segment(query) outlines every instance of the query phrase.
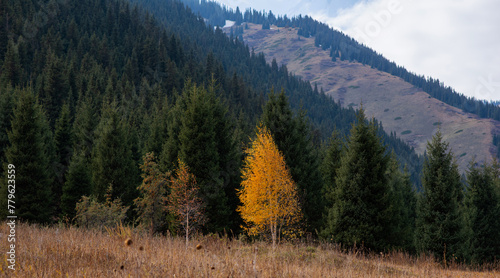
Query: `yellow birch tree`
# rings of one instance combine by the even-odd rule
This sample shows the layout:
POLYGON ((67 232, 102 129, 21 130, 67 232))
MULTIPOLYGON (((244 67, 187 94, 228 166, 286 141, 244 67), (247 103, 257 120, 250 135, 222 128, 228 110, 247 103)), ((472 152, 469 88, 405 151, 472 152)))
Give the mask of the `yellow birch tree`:
POLYGON ((251 147, 246 150, 247 156, 242 171, 242 188, 237 192, 242 205, 238 207, 238 211, 241 215, 246 225, 243 227, 250 235, 271 234, 274 249, 278 235, 291 235, 301 231, 297 225, 302 218, 302 215, 298 199, 297 188, 286 165, 283 155, 279 151, 268 129, 260 125, 257 129, 257 137, 251 142, 251 147))

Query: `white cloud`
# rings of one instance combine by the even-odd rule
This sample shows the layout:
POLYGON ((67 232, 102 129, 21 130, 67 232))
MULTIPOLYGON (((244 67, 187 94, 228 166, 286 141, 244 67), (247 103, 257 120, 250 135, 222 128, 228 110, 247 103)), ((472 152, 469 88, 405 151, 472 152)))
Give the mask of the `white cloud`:
POLYGON ((349 9, 341 10, 336 18, 329 17, 319 12, 311 15, 315 18, 321 20, 355 38, 390 59, 416 73, 439 79, 459 92, 479 99, 500 100, 500 19, 497 14, 500 9, 500 2, 492 0, 442 0, 438 1, 424 0, 417 1, 407 0, 378 0, 367 3, 361 2, 349 9))
POLYGON ((339 2, 324 0, 319 1, 305 0, 288 1, 286 6, 279 0, 256 1, 240 0, 235 1, 219 0, 233 7, 240 4, 240 8, 251 6, 258 10, 271 10, 276 14, 286 13, 290 16, 297 13, 307 14, 340 30, 382 54, 387 58, 415 73, 436 78, 463 94, 481 99, 500 100, 500 15, 500 2, 496 0, 374 0, 361 0, 353 6, 344 1, 343 9, 336 9, 331 6, 339 2))

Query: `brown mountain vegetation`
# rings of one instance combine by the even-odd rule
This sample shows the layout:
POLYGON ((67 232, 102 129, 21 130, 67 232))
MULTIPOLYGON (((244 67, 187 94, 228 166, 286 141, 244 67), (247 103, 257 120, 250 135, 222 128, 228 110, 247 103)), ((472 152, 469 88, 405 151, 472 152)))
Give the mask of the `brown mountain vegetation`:
POLYGON ((481 163, 490 161, 496 152, 496 148, 493 144, 493 134, 500 129, 500 122, 488 119, 481 119, 475 115, 467 113, 431 97, 423 91, 404 81, 400 78, 359 63, 339 60, 332 61, 328 51, 315 46, 313 37, 309 38, 299 37, 295 28, 279 28, 273 25, 270 30, 263 30, 260 25, 248 24, 249 28, 244 30, 243 39, 256 53, 264 52, 269 63, 275 58, 279 65, 286 64, 289 71, 315 84, 338 101, 345 107, 350 106, 358 107, 362 102, 368 117, 374 117, 383 123, 384 129, 388 132, 394 132, 414 148, 418 153, 423 154, 427 142, 431 139, 433 134, 440 128, 444 138, 449 143, 457 159, 461 171, 465 170, 470 160, 474 157, 481 163))

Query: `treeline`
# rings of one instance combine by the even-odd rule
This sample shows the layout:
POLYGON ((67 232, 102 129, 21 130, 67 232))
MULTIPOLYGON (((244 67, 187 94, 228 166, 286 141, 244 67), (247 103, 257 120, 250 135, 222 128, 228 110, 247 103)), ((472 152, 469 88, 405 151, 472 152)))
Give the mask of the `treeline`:
POLYGON ((322 235, 325 239, 350 247, 359 246, 375 250, 400 249, 421 254, 430 254, 446 265, 450 261, 475 264, 497 263, 500 255, 500 245, 496 239, 500 236, 500 220, 498 216, 500 212, 500 165, 496 163, 481 166, 472 161, 463 182, 455 158, 439 131, 427 145, 427 154, 422 175, 422 192, 414 193, 407 173, 399 171, 396 159, 387 154, 376 133, 376 125, 374 121, 367 122, 361 109, 358 113, 357 123, 352 127, 348 142, 343 143, 335 133, 331 139, 323 167, 327 208, 322 235))
MULTIPOLYGON (((216 80, 223 85, 232 80, 240 80, 249 87, 242 91, 251 90, 257 94, 259 104, 255 107, 261 107, 266 99, 266 95, 273 87, 277 90, 284 89, 287 94, 291 106, 294 111, 304 110, 314 128, 312 133, 317 146, 322 141, 326 141, 334 129, 338 129, 341 133, 347 135, 351 124, 355 118, 355 113, 353 109, 343 109, 340 104, 324 94, 322 90, 316 87, 312 88, 310 83, 299 79, 291 75, 288 71, 286 65, 279 66, 274 61, 269 68, 262 53, 256 54, 239 40, 225 35, 222 30, 206 24, 202 17, 197 17, 189 13, 178 18, 180 7, 184 7, 182 3, 157 0, 132 0, 154 15, 157 20, 169 30, 175 26, 177 30, 181 30, 178 34, 185 47, 194 49, 192 53, 198 57, 200 61, 209 63, 214 58, 221 62, 216 68, 216 80), (218 73, 224 71, 229 73, 230 78, 218 73)), ((402 162, 402 166, 407 165, 413 183, 420 189, 420 180, 419 176, 422 168, 423 158, 415 153, 414 149, 396 136, 386 134, 380 126, 380 132, 384 141, 391 149, 395 149, 398 159, 402 162)), ((239 85, 232 87, 236 90, 242 90, 239 85)), ((258 115, 261 111, 256 111, 253 116, 258 115)), ((239 100, 230 96, 235 102, 239 100)), ((230 20, 236 20, 232 16, 230 20)), ((211 5, 208 1, 207 5, 211 5)))
MULTIPOLYGON (((457 92, 452 88, 433 78, 415 74, 387 59, 380 54, 363 45, 341 32, 335 30, 323 23, 319 22, 308 16, 299 16, 290 18, 280 15, 276 16, 272 12, 258 11, 254 9, 247 9, 242 13, 238 8, 234 10, 226 7, 222 7, 215 2, 210 1, 182 0, 196 12, 207 18, 209 23, 215 26, 223 26, 226 18, 237 22, 248 22, 267 26, 273 24, 279 27, 289 27, 298 28, 298 35, 306 37, 314 37, 316 46, 330 51, 330 55, 334 61, 337 59, 351 61, 356 61, 401 78, 428 93, 433 97, 450 105, 483 118, 489 118, 500 121, 500 107, 494 103, 476 99, 457 92)), ((481 88, 485 91, 489 88, 481 88)))
MULTIPOLYGON (((236 210, 240 203, 236 193, 240 186, 244 150, 253 134, 255 127, 260 121, 269 129, 290 170, 291 177, 297 186, 306 232, 349 245, 355 242, 375 250, 400 247, 411 251, 410 235, 412 219, 411 200, 416 192, 408 176, 414 172, 418 177, 420 160, 410 148, 394 136, 379 137, 382 131, 377 121, 371 121, 360 140, 372 144, 367 147, 353 147, 356 130, 368 123, 351 109, 344 109, 309 84, 290 75, 284 66, 267 65, 263 55, 253 53, 236 39, 231 40, 218 29, 207 27, 203 19, 195 16, 177 1, 149 2, 158 14, 156 18, 123 0, 50 1, 44 2, 10 0, 0 2, 4 50, 1 54, 0 91, 0 148, 3 174, 0 183, 1 217, 7 216, 8 181, 6 170, 11 163, 15 168, 15 214, 23 221, 46 223, 75 220, 82 225, 98 225, 124 219, 133 225, 145 218, 159 217, 153 228, 156 232, 177 231, 176 222, 170 212, 159 216, 144 208, 148 204, 161 205, 162 199, 152 198, 171 193, 166 185, 157 191, 148 191, 146 154, 154 153, 158 171, 176 176, 183 172, 185 163, 199 186, 199 197, 203 200, 208 221, 202 230, 207 233, 239 233, 242 221, 236 210), (375 183, 383 192, 360 190, 367 207, 357 206, 370 213, 360 219, 372 221, 388 215, 391 225, 401 225, 405 236, 406 243, 383 242, 378 236, 385 227, 374 226, 374 234, 367 237, 365 232, 353 240, 336 233, 343 224, 338 222, 350 197, 342 195, 342 183, 359 182, 365 186, 375 183), (332 144, 323 144, 335 129, 332 144), (388 158, 393 149, 399 158, 388 158), (273 87, 281 89, 281 94, 274 93, 273 87), (361 163, 357 168, 343 168, 361 163), (352 154, 355 149, 361 150, 360 154, 352 154), (401 171, 406 163, 408 171, 401 171)), ((369 227, 364 221, 358 227, 369 227)), ((474 236, 471 240, 489 238, 474 236)))
MULTIPOLYGON (((306 159, 314 164, 321 152, 322 142, 335 127, 343 134, 347 134, 356 114, 352 109, 343 109, 331 99, 312 88, 309 84, 290 75, 284 67, 266 65, 264 55, 251 53, 240 41, 231 40, 218 29, 214 30, 175 1, 166 2, 156 11, 164 13, 164 28, 151 16, 124 1, 107 1, 91 0, 84 2, 21 2, 2 2, 2 29, 7 34, 0 75, 0 124, 0 152, 2 163, 11 163, 19 167, 29 167, 22 171, 27 180, 30 174, 34 185, 42 182, 44 194, 35 197, 44 199, 44 214, 38 215, 41 210, 31 207, 33 194, 26 194, 25 218, 47 223, 62 215, 74 216, 74 204, 82 195, 95 194, 98 201, 105 201, 110 184, 114 188, 110 195, 112 199, 119 197, 129 206, 137 194, 136 186, 140 181, 139 165, 144 154, 152 151, 162 158, 163 169, 173 169, 180 151, 181 127, 187 124, 180 117, 185 109, 187 98, 181 96, 194 85, 211 91, 226 110, 213 112, 228 122, 217 126, 206 134, 200 129, 201 136, 222 136, 221 128, 227 129, 235 144, 241 148, 247 141, 273 88, 283 88, 290 103, 290 116, 300 116, 302 120, 298 133, 305 138, 287 143, 295 149, 290 158, 306 168, 310 165, 297 158, 299 150, 314 152, 315 156, 306 159), (37 147, 23 156, 18 151, 22 146, 37 147), (30 125, 18 133, 36 136, 14 136, 24 123, 30 125), (41 14, 31 15, 31 10, 39 10, 41 14), (30 110, 32 115, 21 114, 30 110), (29 103, 35 105, 28 110, 29 103)), ((216 143, 217 149, 221 154, 204 157, 222 159, 196 175, 215 179, 228 197, 228 203, 235 202, 233 190, 226 188, 227 173, 237 171, 241 159, 228 158, 222 143, 216 143)), ((398 138, 387 137, 407 160, 409 169, 417 176, 421 159, 398 138)), ((307 170, 297 170, 296 178, 303 187, 320 186, 318 182, 305 182, 307 170)), ((194 155, 186 155, 186 163, 197 163, 194 155)), ((206 128, 215 121, 212 116, 202 119, 211 121, 206 128)), ((239 230, 237 224, 227 226, 239 230)), ((234 209, 227 209, 229 214, 234 214, 234 209)), ((239 182, 235 177, 233 187, 239 182)), ((308 208, 311 213, 319 210, 308 208)), ((318 189, 306 189, 314 193, 318 189)), ((133 216, 133 210, 129 210, 129 216, 133 216)))

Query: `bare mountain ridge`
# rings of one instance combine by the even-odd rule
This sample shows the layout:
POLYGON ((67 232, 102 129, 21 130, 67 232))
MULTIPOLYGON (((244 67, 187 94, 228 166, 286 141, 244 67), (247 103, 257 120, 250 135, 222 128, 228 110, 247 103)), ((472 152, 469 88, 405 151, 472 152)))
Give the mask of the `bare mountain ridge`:
POLYGON ((373 116, 382 122, 384 129, 388 132, 394 132, 413 147, 418 153, 423 154, 427 143, 435 132, 440 128, 444 138, 450 145, 462 172, 467 168, 469 162, 474 158, 480 163, 491 161, 496 152, 496 148, 493 144, 493 135, 500 130, 500 122, 489 119, 482 119, 475 115, 467 113, 433 98, 428 94, 399 78, 356 62, 340 61, 333 62, 328 52, 314 45, 314 38, 298 37, 296 28, 279 28, 272 26, 271 30, 263 30, 261 25, 249 24, 249 29, 244 30, 243 39, 256 53, 264 52, 268 61, 276 60, 278 64, 286 64, 289 71, 307 80, 321 88, 344 106, 357 106, 362 102, 368 116, 373 116))

